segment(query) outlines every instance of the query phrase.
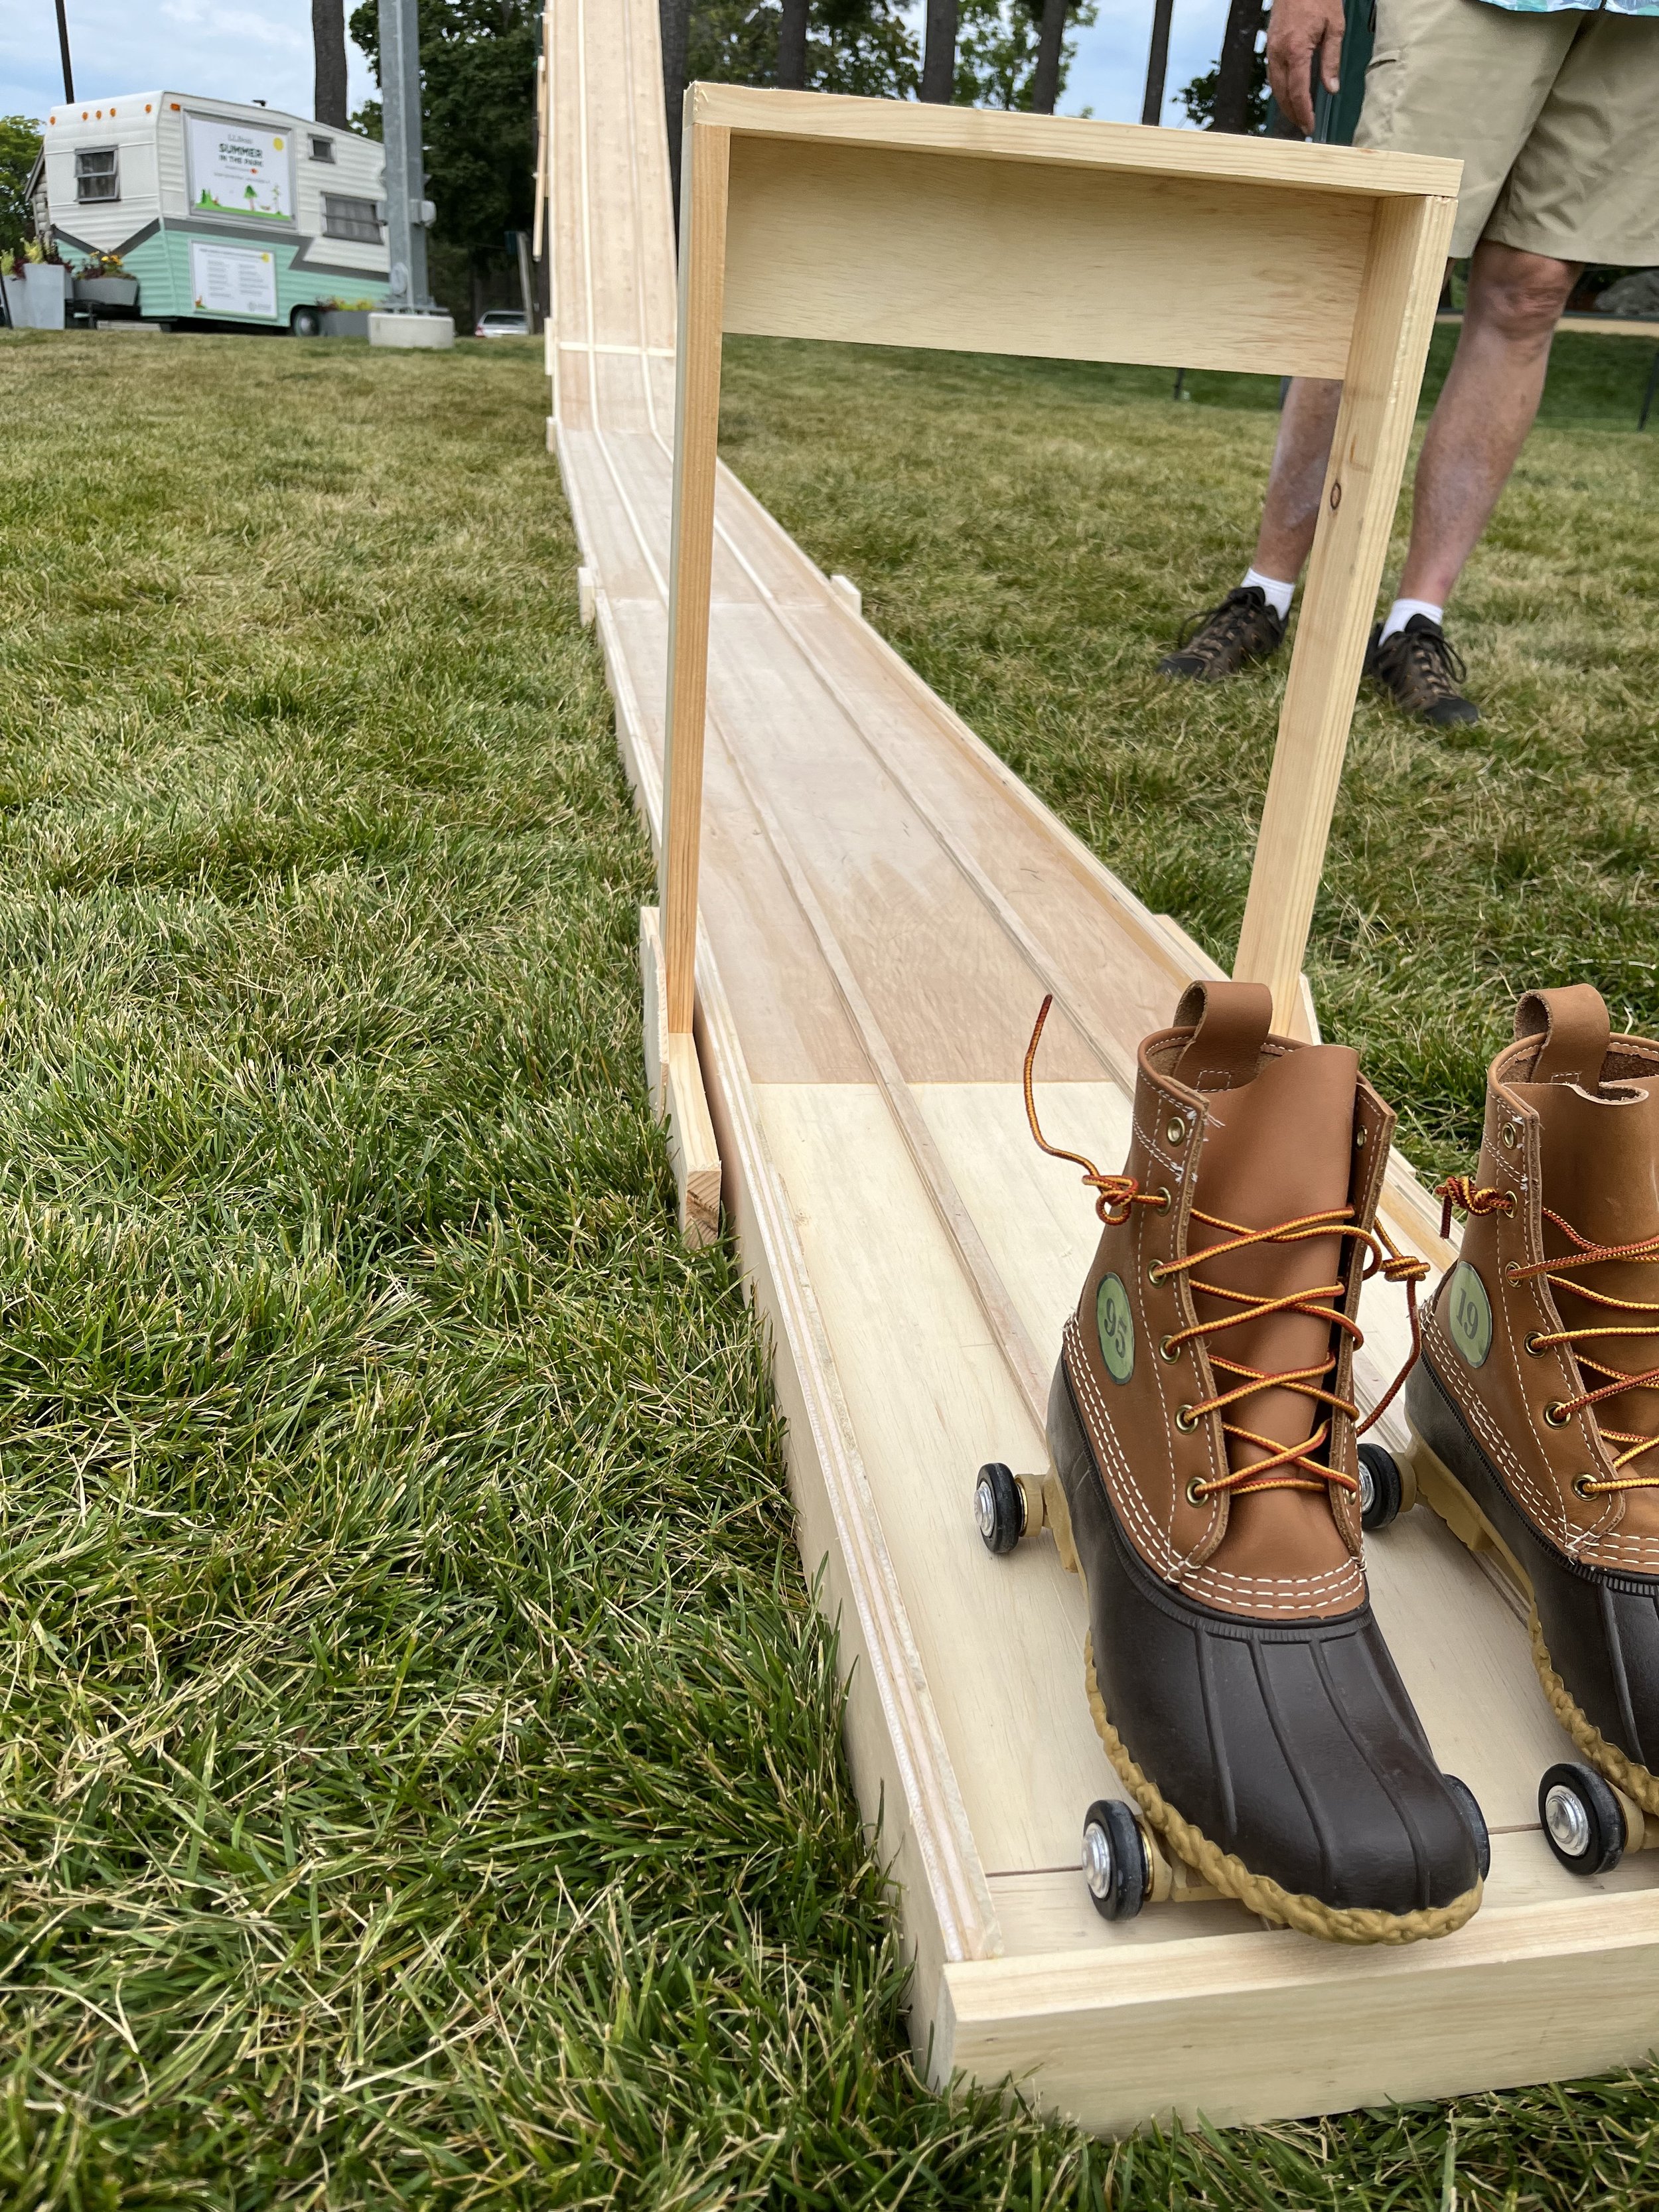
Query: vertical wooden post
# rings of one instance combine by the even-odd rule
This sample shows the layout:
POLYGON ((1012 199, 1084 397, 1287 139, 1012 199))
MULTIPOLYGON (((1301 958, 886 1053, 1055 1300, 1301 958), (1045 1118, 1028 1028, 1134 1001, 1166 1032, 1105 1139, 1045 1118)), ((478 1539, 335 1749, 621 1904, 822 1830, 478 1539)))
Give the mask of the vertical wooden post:
POLYGON ((1268 983, 1273 996, 1275 1028, 1295 1034, 1304 961, 1371 619, 1405 463, 1456 203, 1450 198, 1378 200, 1333 445, 1238 947, 1235 976, 1268 983))
POLYGON ((689 94, 683 154, 676 403, 661 864, 661 896, 667 1023, 670 1034, 690 1035, 693 1020, 699 855, 720 389, 730 131, 694 121, 695 88, 689 94))

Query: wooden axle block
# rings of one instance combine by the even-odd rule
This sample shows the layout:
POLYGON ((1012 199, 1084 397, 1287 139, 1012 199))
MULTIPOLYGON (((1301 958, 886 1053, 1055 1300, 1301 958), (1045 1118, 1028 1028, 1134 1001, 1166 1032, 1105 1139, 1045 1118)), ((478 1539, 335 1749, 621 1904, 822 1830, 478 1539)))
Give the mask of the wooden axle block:
POLYGON ((644 1059, 653 1115, 667 1124, 669 1154, 676 1180, 681 1232, 688 1244, 696 1249, 714 1243, 719 1233, 721 1174, 720 1159, 694 1038, 690 1033, 672 1031, 668 1025, 659 908, 641 908, 640 952, 643 1006, 644 1059))
POLYGON ((584 628, 591 628, 596 620, 598 578, 592 568, 583 566, 578 568, 577 579, 580 621, 584 628))

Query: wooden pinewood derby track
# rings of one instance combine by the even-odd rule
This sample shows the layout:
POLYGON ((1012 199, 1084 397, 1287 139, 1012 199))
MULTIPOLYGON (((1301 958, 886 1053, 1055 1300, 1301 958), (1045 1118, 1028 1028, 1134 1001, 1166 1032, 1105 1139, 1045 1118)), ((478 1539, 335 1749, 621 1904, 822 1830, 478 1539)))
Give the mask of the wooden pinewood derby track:
MULTIPOLYGON (((1111 1927, 1092 1911, 1079 1867, 1081 1814, 1091 1797, 1120 1792, 1091 1726, 1082 1684, 1083 1594, 1045 1538, 995 1561, 981 1547, 969 1507, 978 1463, 1044 1466, 1039 1404, 1097 1228, 1074 1170, 1038 1155, 1025 1132, 1018 1078, 1036 1005, 1054 993, 1039 1093, 1049 1134, 1110 1164, 1122 1158, 1134 1048, 1209 963, 1173 924, 1146 911, 919 680, 731 474, 718 477, 695 1030, 730 1224, 773 1345, 804 1556, 841 1628, 852 1772, 894 1873, 915 1963, 912 2032, 933 2076, 1013 2077, 1040 2100, 1103 2130, 1174 2112, 1226 2123, 1518 2083, 1635 2060, 1659 2041, 1659 1905, 1650 1858, 1584 1883, 1559 1869, 1536 1824, 1537 1777, 1572 1749, 1544 1706, 1514 1599, 1426 1510, 1413 1511, 1368 1547, 1375 1603, 1443 1765, 1473 1786, 1493 1834, 1486 1906, 1456 1936, 1402 1951, 1352 1951, 1267 1927, 1231 1904, 1167 1905, 1111 1927)), ((629 777, 659 846, 675 368, 675 279, 654 0, 550 0, 544 82, 552 423, 629 777)), ((1397 1237, 1444 1265, 1434 1210, 1398 1161, 1385 1212, 1397 1237)), ((1399 1291, 1367 1288, 1365 1385, 1396 1363, 1407 1338, 1399 1291)))

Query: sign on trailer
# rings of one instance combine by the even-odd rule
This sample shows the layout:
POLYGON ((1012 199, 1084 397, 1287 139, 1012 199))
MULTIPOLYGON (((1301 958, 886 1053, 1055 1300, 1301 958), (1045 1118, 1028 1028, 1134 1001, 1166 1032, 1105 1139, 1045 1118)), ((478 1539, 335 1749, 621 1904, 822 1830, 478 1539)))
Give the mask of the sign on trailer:
POLYGON ((287 134, 192 113, 187 119, 192 205, 200 212, 285 222, 293 221, 295 210, 290 140, 287 134))
POLYGON ((271 252, 231 247, 192 240, 190 249, 192 300, 198 312, 240 317, 277 317, 276 259, 271 252))

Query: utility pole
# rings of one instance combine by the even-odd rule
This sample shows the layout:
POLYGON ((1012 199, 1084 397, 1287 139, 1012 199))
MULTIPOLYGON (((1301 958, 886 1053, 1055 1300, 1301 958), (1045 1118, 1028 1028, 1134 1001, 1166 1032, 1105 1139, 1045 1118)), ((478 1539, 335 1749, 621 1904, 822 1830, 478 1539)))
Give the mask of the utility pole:
POLYGON ((949 104, 955 90, 956 52, 958 27, 958 0, 927 0, 925 48, 921 95, 922 101, 949 104))
POLYGON ((388 244, 390 262, 389 307, 395 312, 432 312, 434 307, 428 286, 427 232, 434 213, 426 198, 423 164, 417 0, 379 0, 379 15, 388 244))
POLYGON ((1157 125, 1160 123, 1164 99, 1173 0, 1154 0, 1152 27, 1141 120, 1143 125, 1157 125))
POLYGON ((56 13, 61 58, 65 102, 72 105, 75 98, 69 37, 64 0, 56 0, 56 13))

